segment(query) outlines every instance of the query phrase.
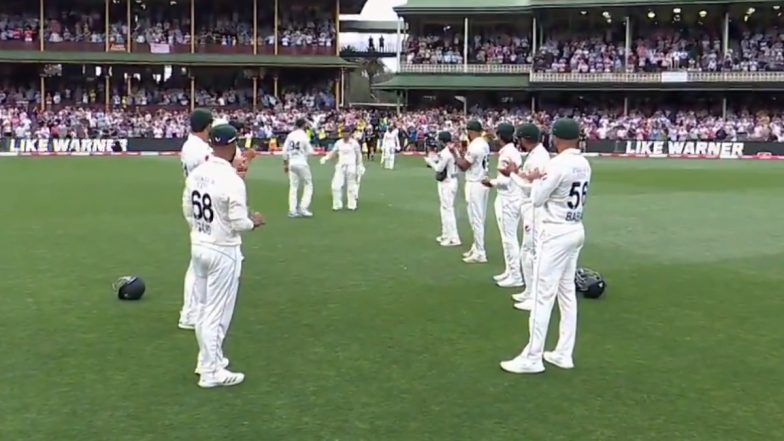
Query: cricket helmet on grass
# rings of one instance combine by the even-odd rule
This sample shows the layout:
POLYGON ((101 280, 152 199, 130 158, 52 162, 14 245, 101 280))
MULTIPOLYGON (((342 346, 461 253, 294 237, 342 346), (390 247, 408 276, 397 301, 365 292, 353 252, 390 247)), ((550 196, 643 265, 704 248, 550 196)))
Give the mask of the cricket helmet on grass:
POLYGON ((144 294, 146 287, 145 283, 140 277, 134 276, 123 276, 116 281, 113 285, 113 290, 120 300, 139 300, 144 294))
POLYGON ((582 293, 584 297, 594 299, 600 297, 606 289, 606 283, 602 276, 596 271, 586 268, 581 267, 577 269, 575 280, 577 293, 578 292, 582 293))

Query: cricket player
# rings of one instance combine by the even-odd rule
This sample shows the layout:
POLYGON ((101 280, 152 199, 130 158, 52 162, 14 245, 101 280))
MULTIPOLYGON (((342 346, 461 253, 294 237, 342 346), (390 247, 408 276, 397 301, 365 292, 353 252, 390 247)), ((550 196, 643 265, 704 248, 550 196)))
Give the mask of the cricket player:
POLYGON ((522 165, 522 156, 514 143, 515 135, 515 127, 507 123, 501 123, 496 130, 496 135, 504 145, 499 152, 499 171, 498 176, 494 179, 485 178, 481 183, 488 188, 496 188, 497 194, 494 207, 501 238, 505 265, 504 272, 494 277, 497 285, 503 288, 519 287, 523 285, 523 278, 520 260, 520 242, 518 236, 518 230, 521 217, 522 189, 517 185, 513 183, 509 176, 505 176, 500 171, 504 169, 511 163, 518 167, 522 165))
POLYGON ((195 277, 194 289, 197 300, 201 305, 195 331, 199 349, 196 372, 200 375, 199 386, 205 388, 236 385, 244 381, 244 374, 227 371, 228 360, 223 355, 222 345, 231 321, 238 291, 242 260, 240 233, 254 229, 264 224, 263 216, 257 212, 250 216, 247 205, 245 184, 232 165, 237 152, 237 131, 227 123, 213 127, 208 135, 214 152, 209 160, 196 169, 188 176, 183 194, 183 213, 191 228, 191 259, 195 277))
POLYGON ((362 154, 360 146, 356 140, 351 137, 351 130, 344 128, 343 137, 336 142, 333 148, 326 156, 322 157, 320 161, 322 165, 336 157, 337 161, 331 185, 333 198, 333 210, 337 211, 343 209, 343 188, 346 188, 347 209, 352 210, 356 210, 359 190, 359 185, 358 180, 360 175, 364 174, 364 168, 362 154))
POLYGON ((400 143, 398 135, 398 131, 391 123, 384 134, 382 141, 382 154, 384 158, 383 163, 383 168, 390 170, 394 170, 396 152, 400 151, 401 149, 400 143))
POLYGON ((575 279, 578 257, 584 242, 583 212, 591 180, 591 167, 578 148, 580 129, 575 120, 563 118, 556 121, 552 129, 553 143, 558 155, 550 161, 545 170, 536 170, 523 174, 524 178, 534 183, 531 192, 532 205, 540 219, 537 224, 533 285, 530 289, 535 303, 529 317, 529 341, 520 354, 511 360, 500 363, 502 369, 511 373, 539 373, 545 370, 542 360, 564 369, 573 369, 573 352, 576 334, 577 304, 575 293, 575 279), (543 352, 552 310, 556 297, 560 311, 559 337, 554 351, 543 352))
POLYGON ((312 176, 307 157, 313 153, 310 138, 305 131, 307 123, 305 119, 301 118, 295 121, 296 129, 287 135, 283 147, 284 171, 289 177, 289 217, 293 218, 300 217, 312 217, 313 215, 309 210, 313 191, 312 176), (304 186, 301 199, 298 204, 298 195, 300 184, 304 186))
POLYGON ((485 245, 485 223, 489 189, 481 184, 488 174, 488 165, 490 149, 488 143, 481 135, 483 130, 480 121, 472 120, 466 125, 469 142, 464 156, 456 153, 456 166, 465 173, 465 196, 467 204, 467 211, 473 234, 473 242, 470 250, 463 255, 465 263, 487 263, 485 245))
POLYGON ((455 164, 455 158, 449 146, 452 141, 451 134, 446 131, 442 131, 437 136, 441 149, 438 153, 432 152, 425 159, 426 164, 436 172, 436 176, 440 206, 441 228, 441 233, 436 239, 441 246, 448 247, 460 246, 461 242, 458 233, 454 209, 455 199, 458 189, 458 183, 457 168, 455 164))
MULTIPOLYGON (((530 292, 530 287, 532 283, 534 260, 534 234, 538 229, 535 225, 534 211, 531 199, 531 191, 532 183, 516 173, 510 175, 514 184, 518 185, 522 191, 522 200, 521 209, 524 232, 521 255, 521 263, 526 287, 524 291, 511 297, 515 302, 515 309, 530 310, 534 304, 530 292)), ((522 169, 524 175, 535 170, 544 170, 551 159, 547 149, 541 144, 541 134, 537 126, 529 123, 518 127, 517 137, 521 150, 528 152, 522 169)))
MULTIPOLYGON (((208 143, 208 136, 211 126, 218 124, 227 124, 226 120, 214 120, 211 110, 197 107, 190 116, 191 132, 183 145, 180 156, 183 169, 186 178, 198 167, 209 159, 212 154, 212 149, 208 143)), ((189 263, 184 282, 183 306, 181 310, 178 325, 179 329, 194 330, 198 315, 198 306, 194 297, 194 284, 195 278, 191 262, 189 263)), ((243 179, 247 172, 248 163, 252 155, 245 155, 241 154, 238 147, 233 163, 235 170, 243 179)))

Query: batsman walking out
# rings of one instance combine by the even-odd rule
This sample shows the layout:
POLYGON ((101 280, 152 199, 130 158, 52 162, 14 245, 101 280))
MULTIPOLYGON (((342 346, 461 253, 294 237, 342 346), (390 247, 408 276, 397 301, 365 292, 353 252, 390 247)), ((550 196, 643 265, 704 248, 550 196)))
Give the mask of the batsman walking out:
POLYGON ((529 341, 520 354, 511 360, 500 363, 502 369, 511 373, 539 373, 545 370, 543 360, 562 369, 573 369, 573 352, 575 344, 577 319, 577 303, 575 289, 575 278, 578 260, 584 241, 583 213, 591 178, 591 166, 582 155, 577 145, 580 134, 580 127, 573 119, 560 119, 555 122, 552 129, 553 143, 558 154, 549 163, 544 171, 537 170, 524 174, 524 178, 534 183, 530 194, 535 212, 533 216, 541 218, 537 223, 533 283, 532 289, 533 305, 529 318, 529 341), (545 352, 544 347, 553 306, 557 298, 560 312, 559 337, 554 351, 545 352))
POLYGON ((227 124, 212 127, 209 136, 214 155, 188 176, 183 194, 183 213, 191 228, 191 261, 195 277, 194 292, 200 308, 195 330, 199 348, 196 371, 200 376, 198 386, 205 388, 236 385, 244 381, 244 374, 227 370, 230 361, 223 354, 223 343, 231 322, 235 305, 242 265, 241 240, 240 233, 263 225, 264 221, 261 213, 248 214, 245 183, 231 164, 237 153, 237 130, 227 124))
POLYGON ((312 176, 307 157, 313 153, 310 138, 305 131, 307 122, 301 118, 295 122, 296 129, 287 135, 283 147, 284 171, 289 177, 289 217, 313 217, 309 209, 313 192, 312 176), (300 184, 303 188, 301 200, 297 201, 300 184))
POLYGON ((364 168, 361 149, 357 141, 351 138, 351 130, 347 127, 344 131, 343 138, 337 141, 332 149, 326 156, 322 157, 320 161, 322 165, 336 157, 338 158, 331 185, 333 197, 333 210, 337 211, 343 209, 343 189, 346 188, 346 205, 349 210, 356 210, 359 190, 359 182, 360 176, 364 174, 364 168))

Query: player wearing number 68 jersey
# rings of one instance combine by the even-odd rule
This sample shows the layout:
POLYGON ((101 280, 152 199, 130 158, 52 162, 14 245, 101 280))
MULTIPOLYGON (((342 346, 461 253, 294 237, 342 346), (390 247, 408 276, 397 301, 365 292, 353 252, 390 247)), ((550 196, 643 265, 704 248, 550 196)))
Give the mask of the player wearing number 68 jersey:
POLYGON ((592 171, 589 163, 582 155, 577 145, 580 134, 580 127, 573 119, 560 119, 554 123, 552 131, 554 146, 558 154, 549 162, 544 171, 532 171, 525 174, 525 178, 534 183, 531 192, 531 200, 534 207, 535 240, 533 285, 531 289, 533 305, 529 318, 529 341, 520 354, 512 360, 500 363, 503 370, 514 373, 535 373, 544 371, 543 359, 551 364, 566 369, 573 368, 572 355, 575 343, 577 312, 577 304, 575 292, 575 277, 578 258, 584 242, 583 212, 590 184, 592 171), (543 352, 553 305, 557 298, 560 312, 559 339, 553 352, 543 352))
POLYGON ((490 149, 485 139, 481 136, 482 128, 480 121, 472 120, 466 126, 469 140, 469 144, 465 153, 462 157, 456 153, 456 164, 465 174, 465 196, 467 204, 467 212, 473 235, 473 243, 469 251, 465 253, 463 261, 467 263, 487 263, 485 244, 485 226, 489 189, 481 183, 488 175, 488 164, 490 149))
POLYGON ((200 374, 199 386, 206 388, 239 384, 244 380, 244 374, 227 371, 228 360, 223 354, 222 346, 232 318, 238 289, 242 265, 241 240, 240 233, 256 228, 264 223, 262 215, 256 212, 250 217, 247 205, 245 184, 232 165, 236 152, 237 130, 226 123, 211 128, 209 138, 214 153, 209 160, 197 168, 188 176, 183 194, 183 214, 191 228, 191 264, 195 275, 194 292, 200 307, 195 329, 199 350, 196 373, 200 374))
POLYGON ((313 153, 309 136, 305 133, 306 121, 300 117, 295 123, 296 129, 287 135, 283 147, 284 171, 289 177, 289 217, 311 217, 313 213, 309 211, 313 190, 312 176, 308 161, 308 156, 313 153), (297 200, 300 184, 304 185, 301 201, 297 200))

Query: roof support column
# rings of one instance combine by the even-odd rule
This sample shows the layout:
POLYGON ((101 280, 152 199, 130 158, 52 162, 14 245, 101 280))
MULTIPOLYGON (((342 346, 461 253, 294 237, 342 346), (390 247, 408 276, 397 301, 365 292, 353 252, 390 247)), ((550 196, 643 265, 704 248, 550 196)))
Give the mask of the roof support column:
POLYGON ((625 16, 625 48, 624 52, 625 56, 624 65, 627 72, 631 72, 633 68, 628 65, 630 57, 632 32, 630 16, 625 16))
POLYGON ((727 100, 726 96, 722 98, 722 119, 726 119, 727 115, 727 100))
POLYGON ((401 38, 401 26, 402 18, 397 16, 397 24, 396 35, 397 37, 396 57, 399 67, 401 63, 402 65, 401 52, 402 45, 401 38))
POLYGON ((624 116, 628 116, 629 104, 628 95, 624 95, 623 108, 624 116))
POLYGON ((537 45, 538 37, 537 20, 535 16, 533 16, 532 19, 532 41, 531 46, 532 50, 531 52, 532 56, 535 55, 538 49, 538 43, 537 45))
POLYGON ((531 112, 533 115, 536 111, 536 99, 535 95, 532 94, 531 97, 531 112))
POLYGON ((109 0, 105 0, 105 27, 104 31, 105 39, 105 52, 109 52, 110 46, 110 28, 109 19, 110 11, 109 0))
POLYGON ((44 0, 39 0, 39 33, 38 37, 39 41, 39 51, 44 52, 45 30, 45 7, 44 0))
MULTIPOLYGON (((195 23, 195 0, 190 0, 190 43, 190 48, 191 54, 195 53, 196 36, 195 31, 196 28, 195 23)), ((191 103, 193 103, 193 96, 191 96, 191 103)), ((193 111, 193 104, 192 109, 193 111)))
POLYGON ((468 64, 468 52, 469 30, 469 21, 468 17, 464 17, 464 31, 463 54, 463 69, 465 73, 469 69, 467 68, 468 64))
POLYGON ((729 29, 730 17, 729 12, 725 12, 724 16, 722 32, 722 55, 725 56, 728 54, 729 48, 729 29))

